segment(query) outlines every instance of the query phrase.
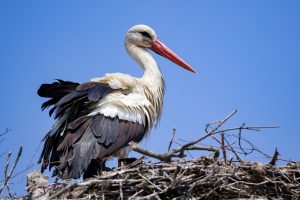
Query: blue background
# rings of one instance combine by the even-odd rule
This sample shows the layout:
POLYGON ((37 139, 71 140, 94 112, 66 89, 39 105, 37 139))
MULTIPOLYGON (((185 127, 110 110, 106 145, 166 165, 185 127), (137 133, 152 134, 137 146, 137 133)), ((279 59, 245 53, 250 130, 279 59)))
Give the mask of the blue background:
MULTIPOLYGON (((167 87, 163 114, 160 124, 142 146, 160 152, 165 152, 172 134, 173 127, 177 128, 176 139, 192 140, 202 135, 206 123, 222 119, 234 109, 240 110, 225 127, 240 125, 244 122, 250 125, 279 125, 280 129, 268 129, 258 133, 245 132, 245 136, 263 151, 271 155, 277 146, 282 158, 299 161, 300 100, 299 79, 300 51, 300 1, 182 1, 178 0, 168 1, 17 1, 4 1, 0 1, 0 62, 1 76, 0 131, 8 128, 12 129, 0 144, 0 178, 3 179, 4 163, 6 159, 5 152, 11 149, 15 157, 19 146, 23 145, 24 151, 15 172, 22 172, 28 165, 32 167, 11 180, 11 188, 18 194, 23 194, 28 171, 41 167, 36 163, 41 150, 41 140, 45 133, 52 127, 53 121, 46 112, 41 112, 40 105, 44 100, 37 96, 36 91, 41 83, 51 82, 56 78, 80 82, 84 82, 94 77, 100 77, 109 72, 120 72, 138 76, 142 76, 142 71, 129 57, 124 48, 124 37, 127 30, 135 24, 147 24, 155 29, 160 39, 197 70, 197 74, 189 73, 165 59, 155 54, 155 58, 159 64, 164 75, 167 87)), ((251 161, 260 160, 264 156, 251 154, 244 159, 251 161)), ((210 140, 202 144, 213 144, 210 140)))

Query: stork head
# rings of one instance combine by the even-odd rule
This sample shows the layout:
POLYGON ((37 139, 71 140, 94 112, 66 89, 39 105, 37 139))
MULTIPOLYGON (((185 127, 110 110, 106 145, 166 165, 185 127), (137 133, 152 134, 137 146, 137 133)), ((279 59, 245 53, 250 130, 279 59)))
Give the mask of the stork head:
POLYGON ((129 29, 129 30, 126 35, 126 43, 129 43, 143 48, 147 48, 168 59, 174 63, 180 66, 189 71, 196 73, 195 69, 194 69, 188 64, 178 56, 164 44, 158 39, 156 34, 154 30, 150 27, 146 25, 136 25, 129 29))

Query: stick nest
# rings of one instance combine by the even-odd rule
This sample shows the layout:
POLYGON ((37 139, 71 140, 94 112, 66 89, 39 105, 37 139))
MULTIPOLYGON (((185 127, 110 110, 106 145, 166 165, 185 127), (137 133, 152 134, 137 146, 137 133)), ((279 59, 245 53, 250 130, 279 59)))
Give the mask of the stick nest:
MULTIPOLYGON (((277 126, 246 126, 245 123, 240 126, 229 128, 221 128, 237 111, 235 110, 222 120, 207 124, 203 135, 193 141, 187 142, 175 148, 171 148, 175 137, 175 128, 167 152, 162 154, 141 148, 135 144, 131 144, 132 150, 143 155, 140 159, 122 168, 116 168, 108 172, 103 171, 101 175, 84 181, 74 182, 64 182, 48 183, 48 177, 40 173, 40 171, 34 171, 28 174, 27 189, 29 194, 22 199, 33 199, 37 200, 52 199, 167 199, 300 199, 300 163, 296 162, 289 162, 284 166, 275 166, 278 160, 287 161, 279 158, 279 153, 276 148, 274 155, 270 156, 261 151, 253 144, 242 136, 242 131, 259 131, 262 129, 277 128, 277 126), (250 163, 242 160, 242 158, 254 152, 258 153, 271 160, 268 164, 250 163), (203 151, 210 152, 214 155, 210 157, 202 157, 195 159, 188 159, 187 155, 191 151, 203 151), (204 146, 199 144, 205 139, 211 139, 216 142, 216 145, 210 146, 204 146), (146 156, 160 161, 158 162, 145 162, 143 158, 146 156), (235 156, 228 161, 228 155, 233 155, 235 156)), ((3 188, 6 185, 8 189, 8 184, 3 184, 3 188)))
POLYGON ((257 163, 248 163, 240 164, 221 161, 206 157, 202 157, 197 159, 186 161, 173 161, 169 163, 159 162, 146 162, 142 161, 135 165, 127 168, 118 168, 108 172, 104 172, 101 176, 75 183, 60 183, 44 184, 47 177, 38 171, 34 171, 28 175, 28 195, 23 199, 128 199, 221 199, 248 198, 257 199, 298 199, 300 196, 300 163, 289 163, 285 166, 276 167, 271 165, 264 165, 257 163))

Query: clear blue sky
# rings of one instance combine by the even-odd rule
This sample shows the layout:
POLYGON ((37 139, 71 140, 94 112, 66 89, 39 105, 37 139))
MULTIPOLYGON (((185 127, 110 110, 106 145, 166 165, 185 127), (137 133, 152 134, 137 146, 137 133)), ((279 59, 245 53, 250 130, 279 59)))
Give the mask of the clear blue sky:
MULTIPOLYGON (((124 37, 127 29, 136 24, 147 24, 155 29, 160 39, 198 71, 196 75, 185 71, 163 58, 154 55, 164 75, 167 87, 163 115, 159 126, 143 145, 156 151, 165 151, 171 136, 173 126, 177 128, 177 138, 189 140, 199 137, 203 132, 205 124, 222 118, 234 109, 239 109, 238 113, 227 126, 239 125, 244 122, 250 125, 280 125, 278 130, 266 130, 259 133, 247 133, 247 137, 265 152, 271 154, 277 146, 283 158, 299 161, 300 99, 300 11, 300 1, 191 1, 73 1, 2 1, 0 3, 0 60, 1 78, 0 131, 10 127, 12 130, 0 147, 1 153, 11 149, 15 155, 20 144, 24 147, 24 153, 15 172, 19 172, 27 166, 45 133, 50 129, 53 122, 46 112, 40 112, 40 105, 44 100, 37 96, 36 91, 41 83, 52 82, 54 78, 83 82, 95 77, 99 77, 108 72, 121 72, 139 76, 143 73, 128 56, 124 48, 124 37)), ((11 187, 18 193, 23 193, 26 180, 26 172, 13 179, 15 185, 11 187)), ((0 167, 1 180, 6 157, 2 155, 0 167)), ((34 158, 34 163, 39 158, 40 148, 34 158)), ((29 170, 39 168, 38 164, 29 170)), ((249 160, 257 160, 249 156, 249 160)))

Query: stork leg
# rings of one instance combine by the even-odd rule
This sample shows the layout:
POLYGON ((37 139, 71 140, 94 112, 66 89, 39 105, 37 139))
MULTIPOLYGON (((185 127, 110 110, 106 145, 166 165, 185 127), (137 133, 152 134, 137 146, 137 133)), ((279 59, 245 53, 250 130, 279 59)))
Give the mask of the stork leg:
POLYGON ((84 172, 83 177, 84 180, 88 178, 90 178, 94 176, 100 175, 101 173, 101 171, 108 171, 111 169, 105 166, 106 160, 99 160, 93 159, 89 165, 86 171, 84 172))
POLYGON ((126 158, 118 159, 118 167, 121 168, 134 162, 138 159, 136 158, 132 158, 134 157, 130 158, 126 158))

